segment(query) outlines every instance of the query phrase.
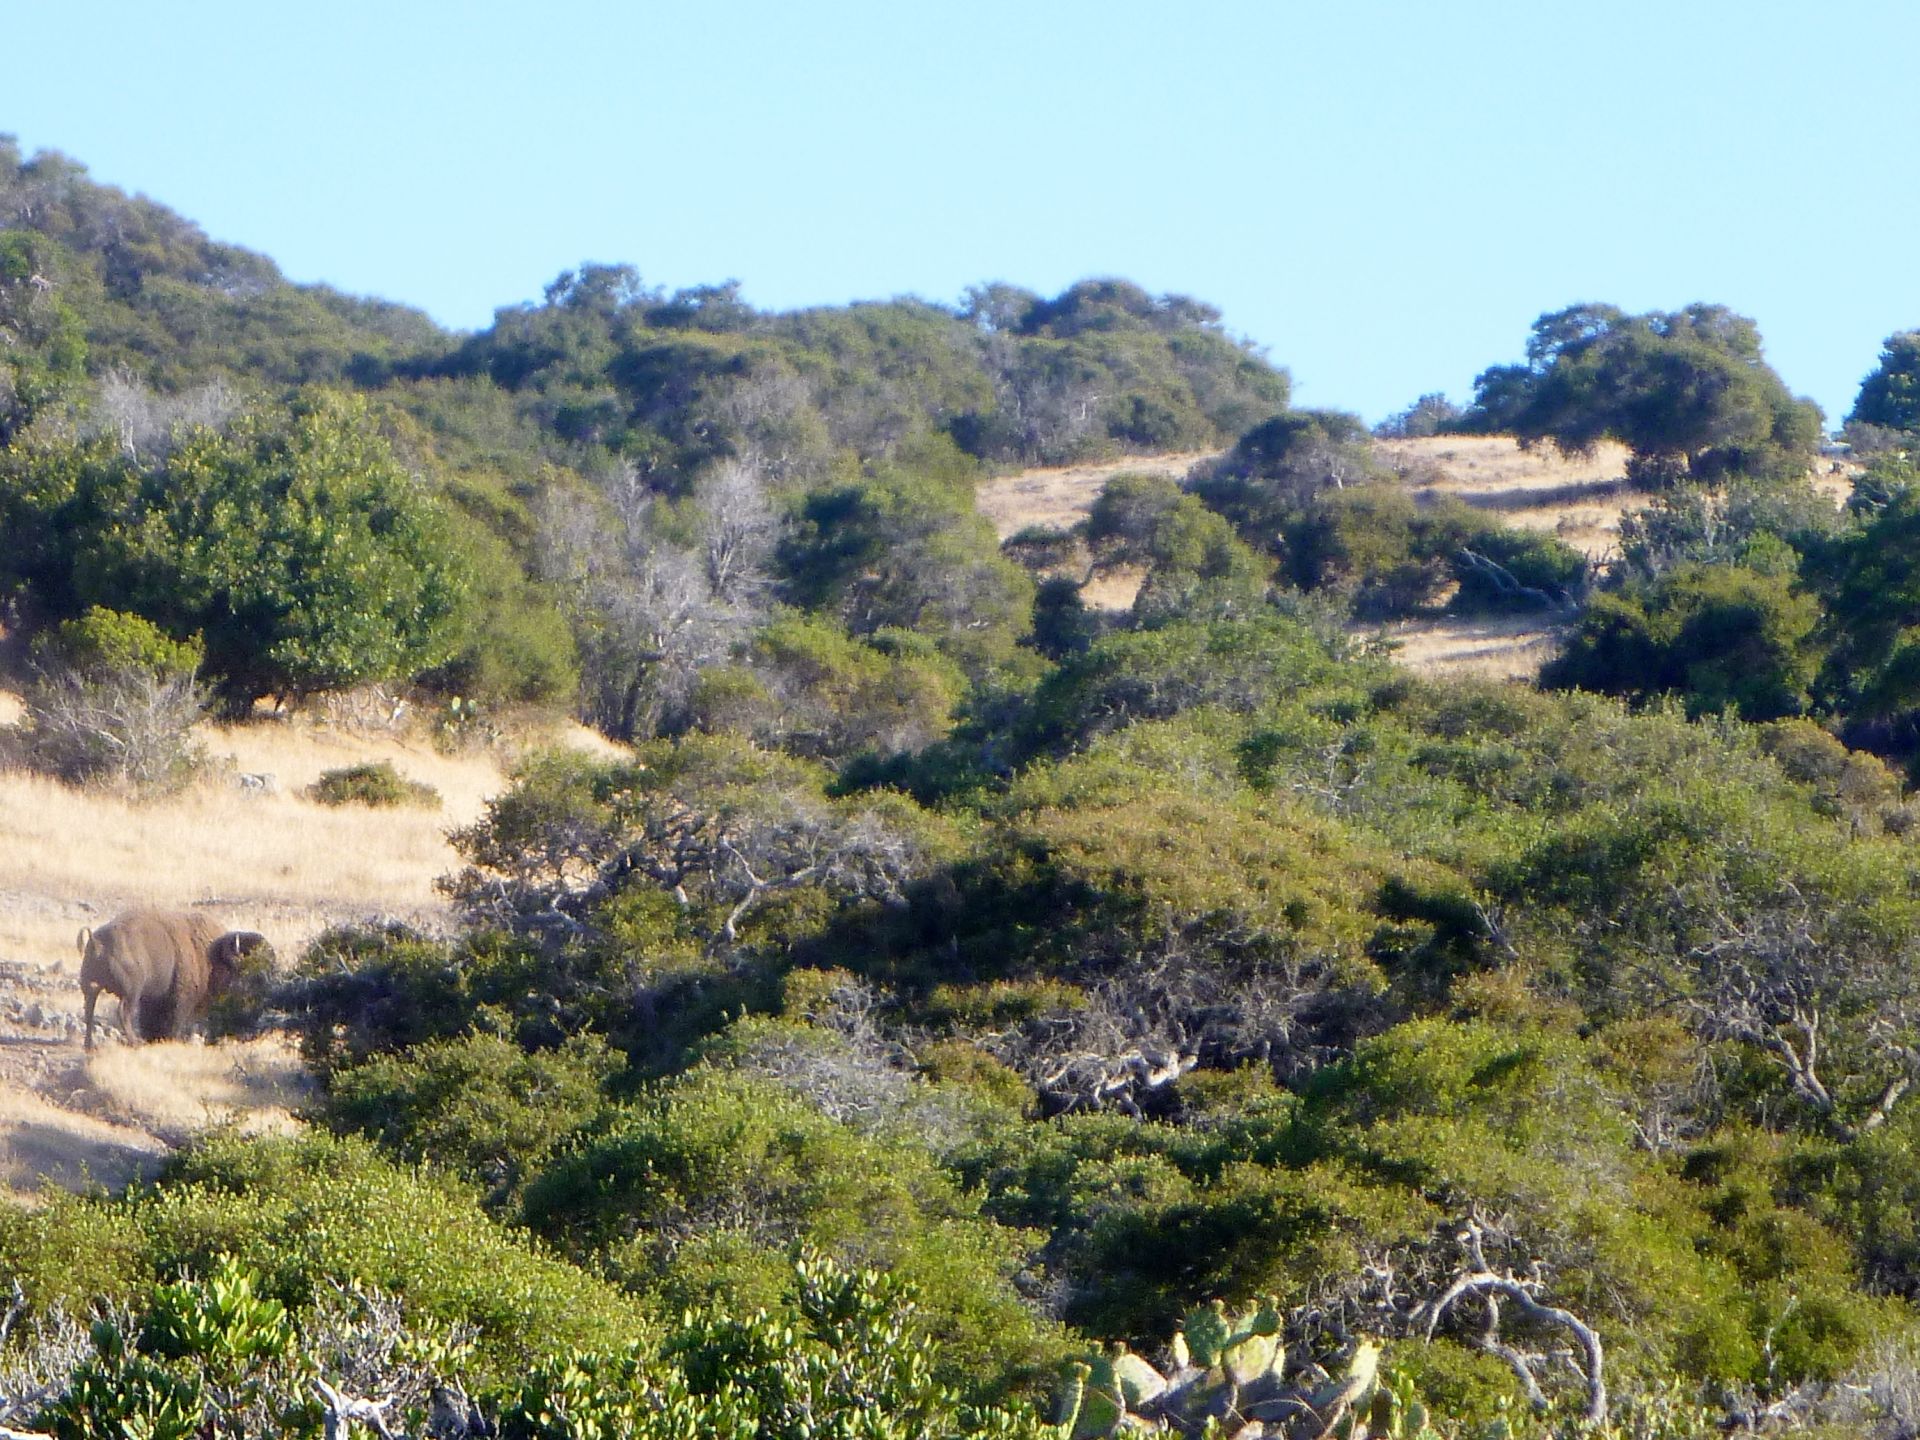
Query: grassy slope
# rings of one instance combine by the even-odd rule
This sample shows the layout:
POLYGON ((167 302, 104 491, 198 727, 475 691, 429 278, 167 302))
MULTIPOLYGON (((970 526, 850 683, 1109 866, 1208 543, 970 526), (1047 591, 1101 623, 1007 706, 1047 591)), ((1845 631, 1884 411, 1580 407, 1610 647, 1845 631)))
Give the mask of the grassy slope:
MULTIPOLYGON (((131 905, 205 906, 229 926, 260 930, 289 959, 331 925, 384 915, 431 927, 447 918, 432 881, 456 865, 446 830, 472 820, 504 783, 503 756, 488 750, 443 757, 417 736, 304 721, 207 728, 202 737, 211 755, 231 761, 198 787, 162 803, 142 805, 16 773, 0 773, 0 1189, 28 1195, 47 1181, 68 1187, 95 1180, 115 1187, 147 1169, 173 1144, 210 1124, 233 1121, 252 1129, 286 1128, 305 1088, 298 1058, 282 1036, 253 1042, 126 1047, 119 1041, 115 1002, 102 1001, 106 1037, 91 1058, 80 1048, 77 934, 131 905), (299 793, 324 770, 381 758, 442 792, 437 811, 321 807, 299 793), (273 773, 278 794, 245 794, 231 777, 234 771, 273 773)), ((0 724, 16 718, 18 701, 0 691, 0 724)))

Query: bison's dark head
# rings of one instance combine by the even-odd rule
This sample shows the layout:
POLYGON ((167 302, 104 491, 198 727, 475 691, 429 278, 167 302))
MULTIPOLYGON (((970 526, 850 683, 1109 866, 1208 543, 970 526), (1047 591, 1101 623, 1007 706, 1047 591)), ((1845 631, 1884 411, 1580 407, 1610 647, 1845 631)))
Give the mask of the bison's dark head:
POLYGON ((252 974, 264 968, 271 958, 271 948, 262 934, 246 931, 230 931, 218 937, 209 949, 209 995, 216 997, 230 992, 244 975, 252 974))

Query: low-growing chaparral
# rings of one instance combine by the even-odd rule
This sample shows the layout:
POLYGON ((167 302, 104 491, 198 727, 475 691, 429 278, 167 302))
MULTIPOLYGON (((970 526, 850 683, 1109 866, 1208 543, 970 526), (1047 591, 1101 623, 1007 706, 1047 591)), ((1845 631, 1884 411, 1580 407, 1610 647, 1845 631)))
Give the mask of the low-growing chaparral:
POLYGON ((727 284, 663 291, 626 266, 585 265, 468 335, 400 306, 286 282, 272 262, 7 140, 0 174, 0 1435, 667 1437, 1618 1437, 1920 1434, 1920 835, 1920 337, 1891 335, 1839 437, 1770 367, 1754 322, 1713 303, 1638 314, 1592 303, 1544 314, 1459 404, 1428 394, 1383 424, 1292 404, 1290 376, 1201 302, 1112 279, 772 313, 727 284))

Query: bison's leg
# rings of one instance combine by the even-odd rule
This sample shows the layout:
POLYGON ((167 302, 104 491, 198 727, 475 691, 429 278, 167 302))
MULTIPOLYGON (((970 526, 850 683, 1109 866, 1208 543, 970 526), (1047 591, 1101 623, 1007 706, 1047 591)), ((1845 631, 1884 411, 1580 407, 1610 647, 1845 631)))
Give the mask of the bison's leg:
POLYGON ((89 984, 83 985, 85 1028, 85 1049, 90 1052, 94 1047, 95 1008, 100 992, 100 986, 89 984))
POLYGON ((136 983, 121 1000, 122 1030, 129 1043, 140 1044, 145 1037, 145 1015, 142 990, 136 983))
POLYGON ((176 1020, 176 1003, 171 993, 148 994, 144 999, 139 1012, 139 1026, 142 1037, 146 1041, 178 1039, 176 1020))

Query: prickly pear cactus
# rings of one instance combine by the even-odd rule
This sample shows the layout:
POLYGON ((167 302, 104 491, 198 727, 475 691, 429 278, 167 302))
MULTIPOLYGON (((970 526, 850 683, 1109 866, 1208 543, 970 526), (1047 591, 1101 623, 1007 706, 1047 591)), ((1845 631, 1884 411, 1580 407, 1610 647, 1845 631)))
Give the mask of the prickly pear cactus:
POLYGON ((1102 1440, 1111 1436, 1177 1435, 1185 1440, 1438 1440, 1426 1410, 1407 1379, 1382 1380, 1380 1347, 1369 1340, 1358 1342, 1342 1374, 1331 1375, 1311 1365, 1290 1384, 1286 1378, 1281 1313, 1271 1304, 1232 1314, 1217 1301, 1190 1314, 1170 1344, 1165 1373, 1120 1344, 1071 1367, 1061 1389, 1058 1425, 1063 1440, 1102 1440))
POLYGON ((1102 1388, 1095 1376, 1094 1367, 1084 1363, 1076 1363, 1070 1366, 1064 1383, 1056 1421, 1061 1431, 1073 1440, 1088 1440, 1117 1433, 1128 1414, 1116 1390, 1102 1388))
POLYGON ((1231 1337, 1232 1328, 1226 1315, 1224 1302, 1216 1299, 1209 1308, 1196 1309, 1186 1317, 1182 1331, 1192 1363, 1203 1368, 1214 1366, 1231 1337))
POLYGON ((1280 1337, 1281 1315, 1271 1304, 1232 1314, 1217 1301, 1190 1314, 1169 1347, 1169 1369, 1165 1374, 1122 1345, 1073 1368, 1063 1388, 1058 1422, 1070 1440, 1093 1440, 1122 1433, 1157 1432, 1197 1437, 1215 1426, 1213 1434, 1254 1436, 1282 1433, 1255 1422, 1260 1407, 1283 1410, 1290 1399, 1284 1376, 1286 1353, 1280 1337))
POLYGON ((1369 1409, 1367 1436, 1372 1440, 1439 1440, 1437 1432, 1432 1428, 1430 1412, 1420 1399, 1410 1377, 1401 1375, 1377 1384, 1369 1409))

